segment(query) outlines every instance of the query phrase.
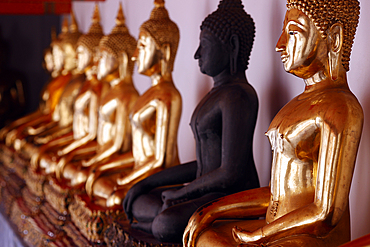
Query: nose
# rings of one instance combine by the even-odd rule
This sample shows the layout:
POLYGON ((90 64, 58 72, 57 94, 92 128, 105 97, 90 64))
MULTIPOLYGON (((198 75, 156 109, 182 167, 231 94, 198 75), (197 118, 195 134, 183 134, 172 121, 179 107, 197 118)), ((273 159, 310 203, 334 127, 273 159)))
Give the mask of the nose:
POLYGON ((287 41, 285 32, 283 31, 276 45, 276 49, 275 47, 276 52, 280 52, 284 51, 286 47, 286 43, 287 41))
POLYGON ((200 57, 200 51, 201 47, 199 46, 196 51, 194 55, 194 59, 199 59, 200 57))
POLYGON ((131 56, 131 60, 135 62, 136 60, 137 62, 138 53, 138 49, 136 48, 134 52, 132 58, 131 56))

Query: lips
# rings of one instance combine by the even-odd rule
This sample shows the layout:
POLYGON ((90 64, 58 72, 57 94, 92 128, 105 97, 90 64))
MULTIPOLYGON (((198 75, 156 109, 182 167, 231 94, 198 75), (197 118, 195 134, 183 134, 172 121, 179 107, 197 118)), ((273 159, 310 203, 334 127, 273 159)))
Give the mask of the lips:
POLYGON ((287 61, 289 57, 286 53, 282 53, 281 55, 281 59, 283 63, 287 62, 287 61))
POLYGON ((198 66, 201 67, 202 65, 202 61, 200 60, 198 60, 198 66))

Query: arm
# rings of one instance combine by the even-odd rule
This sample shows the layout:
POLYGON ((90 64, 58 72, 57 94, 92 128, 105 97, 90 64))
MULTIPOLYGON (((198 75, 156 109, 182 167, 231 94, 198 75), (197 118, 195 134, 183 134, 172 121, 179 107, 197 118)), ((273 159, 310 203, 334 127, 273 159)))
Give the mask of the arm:
MULTIPOLYGON (((126 133, 128 126, 124 125, 128 122, 126 120, 128 117, 128 113, 125 107, 122 102, 118 102, 117 99, 111 102, 115 104, 111 107, 116 107, 115 128, 116 128, 115 135, 113 142, 113 145, 112 145, 107 149, 91 158, 90 160, 86 161, 82 161, 82 165, 85 167, 88 167, 92 165, 97 162, 99 162, 106 158, 110 156, 114 153, 117 152, 122 145, 124 137, 128 136, 127 135, 126 133)), ((102 107, 102 115, 111 115, 106 112, 105 111, 104 107, 102 107)), ((99 133, 102 134, 107 134, 105 133, 99 133)))
POLYGON ((268 208, 270 197, 270 186, 261 188, 249 190, 226 196, 206 204, 198 209, 191 217, 183 235, 183 243, 185 247, 195 246, 197 239, 203 231, 211 225, 215 220, 224 218, 236 218, 259 217, 265 216, 268 208))
MULTIPOLYGON (((320 120, 319 123, 321 134, 320 147, 317 174, 316 190, 314 202, 291 212, 252 233, 237 229, 233 229, 234 238, 241 243, 252 242, 270 241, 281 237, 310 232, 316 235, 321 236, 326 234, 337 225, 348 205, 348 196, 360 137, 362 128, 362 122, 355 118, 348 120, 346 126, 342 128, 320 120)), ((338 121, 337 125, 342 125, 344 121, 338 121)))
MULTIPOLYGON (((152 171, 152 170, 160 168, 163 164, 166 151, 167 140, 167 136, 169 123, 169 114, 168 109, 165 103, 159 100, 152 100, 147 107, 144 107, 142 111, 139 115, 142 119, 149 118, 152 114, 156 114, 156 118, 155 142, 155 150, 154 157, 147 159, 147 162, 127 175, 123 178, 117 180, 118 185, 125 185, 137 179, 146 175, 152 171)), ((141 123, 145 120, 141 120, 140 123, 141 123)))
POLYGON ((29 135, 38 135, 45 131, 46 131, 58 125, 58 123, 53 121, 50 122, 37 127, 30 126, 26 128, 26 133, 29 135))
POLYGON ((41 111, 40 110, 36 110, 36 111, 21 118, 14 121, 9 125, 5 127, 0 130, 0 140, 4 140, 8 132, 32 120, 33 119, 38 117, 42 115, 41 111))
POLYGON ((50 120, 50 114, 46 114, 48 115, 43 115, 36 117, 32 119, 28 122, 19 126, 11 131, 6 135, 6 140, 5 138, 6 144, 7 146, 11 146, 15 141, 17 139, 19 139, 20 142, 25 136, 25 135, 23 132, 26 128, 30 126, 34 126, 39 124, 50 120))
POLYGON ((89 133, 85 136, 75 141, 63 149, 58 151, 58 155, 61 156, 65 155, 79 147, 94 139, 96 137, 97 127, 97 121, 98 117, 97 114, 98 102, 98 98, 96 94, 91 93, 90 97, 89 114, 89 133))
POLYGON ((36 138, 32 141, 36 144, 39 145, 43 145, 47 144, 52 141, 61 136, 64 136, 65 134, 72 133, 72 126, 70 125, 64 127, 60 127, 59 125, 51 129, 50 129, 44 133, 40 136, 34 137, 36 138))
POLYGON ((72 127, 75 139, 79 139, 86 135, 85 130, 85 115, 84 111, 88 104, 90 100, 91 92, 89 91, 85 91, 78 96, 75 103, 74 104, 74 109, 72 127))
POLYGON ((103 174, 110 172, 115 172, 117 171, 126 169, 131 168, 134 166, 134 158, 132 152, 127 152, 129 153, 126 153, 121 156, 119 156, 108 163, 99 166, 89 174, 85 186, 86 192, 91 198, 93 191, 93 186, 96 180, 103 174))

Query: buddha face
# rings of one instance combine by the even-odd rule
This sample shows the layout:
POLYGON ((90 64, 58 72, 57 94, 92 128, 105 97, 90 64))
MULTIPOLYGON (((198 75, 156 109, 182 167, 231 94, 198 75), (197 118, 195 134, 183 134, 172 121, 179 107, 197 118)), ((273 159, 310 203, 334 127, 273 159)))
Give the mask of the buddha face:
POLYGON ((326 41, 321 36, 319 32, 311 20, 302 12, 297 9, 292 9, 286 12, 283 30, 276 47, 276 51, 281 52, 281 57, 285 70, 298 76, 304 79, 307 79, 313 76, 314 74, 323 69, 327 52, 326 51, 326 41))
POLYGON ((54 64, 54 71, 59 71, 63 68, 64 62, 64 53, 61 47, 57 45, 54 45, 52 48, 52 52, 54 64))
POLYGON ((136 61, 139 73, 151 76, 151 71, 154 66, 155 65, 159 63, 159 59, 158 50, 154 40, 151 36, 144 32, 140 32, 138 43, 133 58, 134 61, 136 61))
POLYGON ((71 44, 65 44, 64 47, 65 57, 65 61, 64 68, 69 71, 75 68, 76 66, 76 51, 71 44))
POLYGON ((44 56, 45 67, 47 71, 51 73, 53 71, 54 67, 53 54, 51 52, 47 52, 44 56))
POLYGON ((102 50, 100 54, 100 58, 97 71, 97 78, 100 80, 118 68, 118 62, 114 55, 105 50, 102 50))
POLYGON ((84 46, 83 45, 79 45, 76 50, 77 52, 77 68, 79 71, 83 71, 90 63, 92 59, 92 55, 90 51, 84 46))
POLYGON ((209 31, 207 29, 203 29, 200 34, 200 41, 199 46, 194 56, 195 59, 198 59, 198 62, 201 72, 212 77, 216 76, 226 69, 229 69, 229 63, 230 59, 229 53, 226 46, 222 44, 220 40, 216 37, 209 31))

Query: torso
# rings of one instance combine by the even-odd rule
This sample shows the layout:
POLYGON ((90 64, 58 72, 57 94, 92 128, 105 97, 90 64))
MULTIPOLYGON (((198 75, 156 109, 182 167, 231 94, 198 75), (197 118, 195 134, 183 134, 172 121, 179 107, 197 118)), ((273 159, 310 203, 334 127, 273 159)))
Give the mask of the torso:
MULTIPOLYGON (((266 217, 267 222, 271 222, 296 209, 314 202, 318 161, 319 157, 320 141, 321 133, 320 128, 321 122, 330 122, 334 114, 341 114, 345 120, 349 110, 347 106, 355 99, 357 101, 349 91, 338 89, 330 89, 318 93, 304 94, 299 95, 282 108, 273 120, 266 134, 269 138, 273 153, 272 169, 271 174, 271 198, 266 217)), ((339 128, 343 126, 335 126, 339 128)), ((339 132, 343 130, 337 129, 339 132)))
POLYGON ((162 82, 150 88, 142 95, 138 98, 134 106, 130 115, 130 120, 132 128, 132 140, 133 144, 132 146, 135 163, 135 167, 139 167, 144 164, 155 155, 156 149, 155 139, 156 131, 156 117, 157 112, 153 102, 158 101, 165 103, 168 109, 168 115, 169 121, 166 127, 168 131, 166 143, 165 157, 170 155, 172 158, 169 160, 166 159, 163 167, 170 165, 165 162, 172 163, 177 159, 178 161, 177 153, 177 130, 181 113, 181 96, 175 87, 172 82, 162 82), (176 155, 168 154, 168 150, 176 149, 176 155), (145 108, 146 113, 142 113, 145 108), (171 140, 174 136, 176 140, 171 140))
POLYGON ((122 105, 126 114, 127 118, 122 120, 126 128, 127 129, 123 132, 127 134, 123 138, 123 143, 121 149, 122 152, 127 152, 131 147, 131 129, 128 115, 138 96, 136 89, 131 85, 117 85, 110 90, 109 94, 106 95, 102 100, 99 112, 99 116, 98 133, 97 139, 100 149, 104 150, 112 146, 117 134, 116 117, 117 105, 122 105))
MULTIPOLYGON (((222 162, 222 155, 228 155, 223 152, 222 146, 223 138, 223 128, 229 127, 224 125, 229 125, 230 128, 238 128, 233 122, 238 121, 242 121, 241 125, 246 128, 235 138, 234 136, 231 144, 237 146, 238 141, 237 138, 250 139, 245 143, 252 142, 255 122, 257 117, 258 105, 258 100, 254 90, 248 83, 229 83, 215 87, 203 98, 194 111, 190 123, 196 143, 197 167, 197 178, 220 167, 222 162), (251 114, 248 119, 231 119, 227 120, 223 119, 223 111, 231 111, 233 107, 241 108, 243 113, 251 114), (237 100, 238 105, 233 102, 229 105, 226 101, 230 101, 230 97, 235 97, 245 100, 237 100), (250 129, 245 121, 250 121, 250 129)), ((234 167, 241 167, 249 170, 244 171, 239 169, 238 173, 245 177, 253 177, 252 173, 255 173, 254 162, 251 148, 252 144, 249 150, 245 150, 245 155, 234 157, 240 163, 244 165, 234 167)), ((245 181, 243 185, 238 185, 240 191, 244 188, 245 181)), ((246 181, 243 179, 239 179, 235 177, 235 180, 246 181)), ((254 175, 258 180, 257 174, 254 175)), ((243 146, 242 149, 247 148, 243 146)), ((240 129, 234 130, 239 131, 240 129)))
POLYGON ((66 75, 60 75, 50 81, 46 87, 42 95, 42 99, 45 103, 45 105, 42 110, 44 114, 53 113, 57 104, 58 104, 60 98, 65 87, 70 80, 72 75, 69 71, 66 75))
MULTIPOLYGON (((80 99, 84 97, 88 97, 87 103, 80 110, 75 106, 75 110, 74 114, 73 125, 74 138, 78 140, 89 133, 90 111, 90 101, 92 96, 96 96, 97 102, 96 113, 98 111, 100 100, 105 89, 104 89, 107 83, 100 81, 95 78, 90 80, 86 80, 82 86, 79 94, 76 99, 75 103, 80 99)), ((98 117, 98 114, 95 115, 98 117)))
POLYGON ((63 127, 68 125, 72 123, 73 119, 73 115, 74 103, 77 96, 83 83, 85 80, 85 75, 83 74, 75 74, 77 75, 73 75, 71 80, 70 81, 66 86, 60 98, 59 102, 53 115, 53 120, 55 121, 59 121, 59 126, 63 127))

